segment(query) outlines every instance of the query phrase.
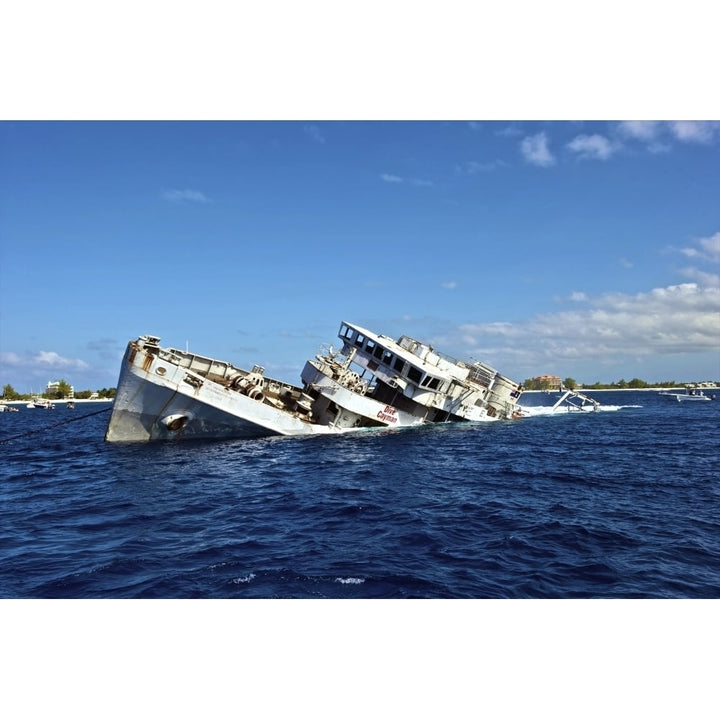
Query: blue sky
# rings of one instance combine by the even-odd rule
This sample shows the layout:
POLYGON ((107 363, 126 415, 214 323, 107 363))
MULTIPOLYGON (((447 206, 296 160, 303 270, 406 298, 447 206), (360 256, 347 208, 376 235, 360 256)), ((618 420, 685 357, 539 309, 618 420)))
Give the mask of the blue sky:
POLYGON ((458 357, 484 360, 517 380, 548 372, 590 383, 638 377, 651 381, 720 379, 720 122, 295 121, 279 122, 5 122, 0 123, 0 382, 25 393, 62 378, 81 390, 115 386, 125 342, 145 332, 161 336, 164 342, 248 366, 259 362, 269 374, 295 382, 305 361, 324 343, 334 342, 340 321, 349 320, 389 335, 410 334, 458 357))

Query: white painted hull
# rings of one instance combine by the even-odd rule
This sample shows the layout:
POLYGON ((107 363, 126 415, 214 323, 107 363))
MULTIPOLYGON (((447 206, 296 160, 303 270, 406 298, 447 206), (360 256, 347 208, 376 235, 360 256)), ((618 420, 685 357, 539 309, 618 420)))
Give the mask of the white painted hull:
POLYGON ((49 401, 43 402, 42 400, 38 402, 31 402, 26 405, 26 408, 31 409, 42 409, 49 410, 54 409, 54 404, 49 401))
POLYGON ((391 405, 354 392, 322 372, 322 364, 309 361, 303 370, 302 379, 304 384, 311 387, 322 396, 342 409, 336 420, 328 423, 336 426, 353 422, 353 420, 361 419, 366 425, 373 424, 379 427, 406 427, 423 424, 423 417, 402 411, 391 405))
POLYGON ((480 362, 470 365, 438 355, 431 348, 403 336, 400 343, 343 322, 341 329, 343 352, 321 355, 307 362, 302 373, 302 388, 264 376, 264 369, 256 365, 250 372, 226 362, 159 345, 158 337, 143 336, 127 345, 105 440, 112 442, 140 442, 171 439, 257 438, 275 435, 296 436, 343 433, 368 428, 398 428, 438 422, 485 421, 515 418, 521 387, 480 362))
POLYGON ((326 434, 340 431, 324 426, 314 425, 289 413, 253 399, 215 383, 205 380, 199 389, 184 381, 189 371, 128 346, 124 359, 112 412, 105 439, 111 442, 132 442, 169 439, 257 438, 278 435, 297 435, 326 434), (179 418, 188 418, 182 426, 174 430, 173 421, 179 418), (161 376, 158 369, 165 370, 161 376))
POLYGON ((668 399, 680 402, 705 402, 713 400, 711 397, 703 395, 690 395, 667 393, 659 393, 668 399))

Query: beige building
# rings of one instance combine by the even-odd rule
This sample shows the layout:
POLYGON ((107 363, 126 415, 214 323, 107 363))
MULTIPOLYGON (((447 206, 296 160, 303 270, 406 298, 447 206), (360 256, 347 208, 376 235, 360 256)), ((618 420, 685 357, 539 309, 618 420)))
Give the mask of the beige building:
POLYGON ((539 375, 531 379, 534 384, 543 389, 554 390, 560 390, 561 388, 562 382, 560 377, 553 375, 539 375))
MULTIPOLYGON (((48 382, 45 393, 47 395, 55 395, 59 394, 60 381, 56 381, 54 382, 48 382)), ((70 386, 69 394, 66 396, 69 398, 74 398, 74 386, 70 386)))

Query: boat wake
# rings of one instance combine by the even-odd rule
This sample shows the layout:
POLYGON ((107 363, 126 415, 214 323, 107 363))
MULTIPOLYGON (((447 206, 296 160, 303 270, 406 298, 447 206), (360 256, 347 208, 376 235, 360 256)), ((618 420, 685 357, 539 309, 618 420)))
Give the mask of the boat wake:
POLYGON ((565 406, 558 407, 548 406, 522 406, 522 411, 530 417, 545 416, 561 416, 574 415, 580 413, 607 412, 614 412, 625 409, 643 407, 639 405, 600 405, 598 406, 573 407, 565 406))

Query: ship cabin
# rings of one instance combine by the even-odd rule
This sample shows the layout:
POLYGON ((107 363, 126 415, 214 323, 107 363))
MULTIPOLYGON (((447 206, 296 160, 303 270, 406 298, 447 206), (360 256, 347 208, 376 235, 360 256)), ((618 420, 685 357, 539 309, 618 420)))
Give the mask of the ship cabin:
POLYGON ((371 397, 432 422, 451 420, 471 420, 487 416, 510 417, 522 389, 518 384, 500 375, 491 367, 480 362, 469 364, 436 352, 433 347, 404 335, 397 341, 385 335, 377 335, 359 326, 343 321, 338 334, 343 343, 342 354, 361 369, 362 374, 371 373, 374 384, 371 397))
POLYGON ((403 335, 399 342, 387 336, 375 334, 362 328, 343 322, 338 334, 344 345, 343 353, 348 357, 351 353, 355 362, 365 367, 374 374, 389 380, 400 376, 405 378, 415 385, 442 392, 447 391, 448 387, 442 387, 444 380, 446 385, 450 378, 440 365, 441 357, 433 352, 433 348, 403 335), (427 367, 433 365, 433 370, 427 367))
POLYGON ((338 334, 343 343, 342 353, 361 369, 372 374, 374 383, 371 397, 434 422, 450 419, 463 419, 465 413, 459 413, 462 393, 467 396, 468 385, 462 381, 468 376, 470 367, 465 364, 440 355, 430 346, 404 335, 397 341, 385 335, 377 335, 358 326, 343 321, 338 334), (428 418, 428 408, 433 409, 428 418))

